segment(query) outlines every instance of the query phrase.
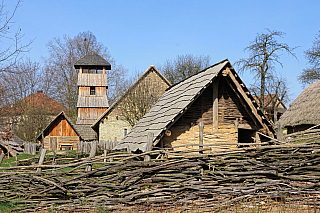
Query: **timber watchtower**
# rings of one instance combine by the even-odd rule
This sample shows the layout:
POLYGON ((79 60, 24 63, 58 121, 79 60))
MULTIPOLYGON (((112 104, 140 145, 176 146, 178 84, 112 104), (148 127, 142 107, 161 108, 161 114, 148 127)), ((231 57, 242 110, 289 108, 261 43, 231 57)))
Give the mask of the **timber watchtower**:
POLYGON ((89 125, 93 124, 96 119, 102 114, 106 111, 109 106, 107 96, 107 89, 108 87, 106 70, 111 70, 111 64, 96 53, 92 51, 91 53, 78 60, 73 66, 78 70, 78 80, 77 85, 79 94, 78 95, 77 108, 78 114, 76 124, 84 124, 89 125))

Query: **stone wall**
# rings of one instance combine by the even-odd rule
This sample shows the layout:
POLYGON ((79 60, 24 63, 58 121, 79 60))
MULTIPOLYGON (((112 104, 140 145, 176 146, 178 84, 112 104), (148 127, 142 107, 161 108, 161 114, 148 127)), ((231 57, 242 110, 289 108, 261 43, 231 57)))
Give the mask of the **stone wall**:
POLYGON ((118 142, 119 141, 125 136, 125 128, 128 134, 131 129, 132 128, 127 121, 121 119, 121 117, 116 115, 111 115, 106 118, 105 117, 101 123, 100 121, 99 128, 99 141, 114 141, 116 136, 118 142))

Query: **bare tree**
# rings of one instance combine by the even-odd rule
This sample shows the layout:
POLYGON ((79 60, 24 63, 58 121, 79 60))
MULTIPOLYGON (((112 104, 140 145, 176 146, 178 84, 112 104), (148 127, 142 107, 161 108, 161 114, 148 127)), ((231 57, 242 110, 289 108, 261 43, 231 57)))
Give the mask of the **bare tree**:
POLYGON ((1 71, 7 70, 8 67, 12 66, 23 52, 27 52, 30 45, 32 42, 31 40, 29 43, 23 44, 21 42, 22 36, 23 38, 22 30, 19 26, 14 29, 14 21, 13 19, 21 2, 22 1, 18 0, 12 12, 6 11, 6 6, 3 0, 0 4, 0 41, 1 45, 0 52, 0 65, 1 71))
POLYGON ((74 63, 79 59, 92 51, 94 51, 108 61, 112 66, 112 70, 107 70, 108 78, 108 83, 109 87, 108 92, 109 102, 112 103, 117 97, 117 88, 124 80, 127 70, 120 65, 116 65, 115 61, 108 52, 108 48, 98 41, 91 31, 84 31, 86 32, 81 32, 73 38, 66 35, 61 38, 53 38, 47 45, 50 55, 46 62, 46 70, 47 76, 44 78, 51 79, 50 84, 46 85, 46 90, 51 91, 53 96, 61 103, 62 103, 70 109, 69 115, 72 119, 76 119, 77 111, 76 107, 78 91, 77 88, 77 73, 74 67, 74 63))
POLYGON ((186 54, 184 55, 179 55, 173 60, 166 60, 163 66, 159 65, 159 69, 169 81, 173 84, 177 83, 199 72, 210 65, 210 57, 208 56, 194 56, 190 54, 186 54))
MULTIPOLYGON (((151 78, 146 77, 140 80, 134 87, 132 87, 125 93, 123 101, 119 105, 118 107, 120 111, 120 115, 132 126, 136 124, 140 118, 144 116, 155 103, 161 96, 165 91, 166 87, 164 87, 162 83, 158 82, 151 78)), ((138 79, 141 74, 137 72, 133 77, 127 80, 124 84, 127 89, 133 84, 136 79, 138 79)))
POLYGON ((283 66, 281 62, 279 53, 283 51, 296 58, 294 51, 297 47, 291 48, 288 44, 284 43, 279 43, 276 38, 282 38, 285 33, 278 31, 272 31, 267 28, 267 33, 257 34, 255 40, 251 42, 251 45, 247 46, 244 50, 249 52, 249 58, 245 58, 241 59, 235 63, 239 67, 239 71, 242 72, 248 70, 254 75, 255 80, 260 82, 260 106, 262 111, 264 111, 264 96, 266 93, 266 83, 267 79, 271 77, 274 73, 275 68, 274 64, 278 64, 282 67, 283 66))
POLYGON ((319 34, 316 35, 315 39, 311 48, 304 52, 305 54, 306 59, 307 59, 310 66, 308 69, 304 69, 298 78, 299 81, 303 84, 308 84, 317 80, 320 79, 320 32, 319 30, 319 34))
POLYGON ((23 139, 28 141, 35 140, 35 136, 43 129, 50 119, 49 115, 52 108, 45 103, 39 103, 39 99, 35 98, 35 93, 40 90, 42 90, 43 77, 43 71, 39 63, 31 61, 29 58, 18 62, 15 66, 10 68, 7 72, 2 72, 0 76, 0 80, 3 91, 0 95, 1 99, 3 102, 0 112, 1 121, 2 125, 10 123, 14 129, 14 133, 23 139))

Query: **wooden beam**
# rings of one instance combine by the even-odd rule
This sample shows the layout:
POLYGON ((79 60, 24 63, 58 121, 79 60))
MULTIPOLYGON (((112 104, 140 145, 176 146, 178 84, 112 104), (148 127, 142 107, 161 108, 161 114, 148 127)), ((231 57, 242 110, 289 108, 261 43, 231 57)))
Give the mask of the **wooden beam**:
MULTIPOLYGON (((203 122, 201 122, 198 124, 199 128, 199 150, 202 150, 203 148, 203 132, 204 126, 203 122)), ((200 154, 203 154, 203 151, 199 151, 200 154)))
MULTIPOLYGON (((146 152, 148 152, 152 150, 153 145, 153 141, 154 133, 150 132, 149 131, 147 138, 146 152)), ((144 157, 144 161, 150 161, 151 159, 150 155, 145 155, 144 157)))
POLYGON ((212 85, 213 97, 213 131, 216 132, 218 131, 218 92, 219 82, 219 78, 217 78, 213 81, 212 85))

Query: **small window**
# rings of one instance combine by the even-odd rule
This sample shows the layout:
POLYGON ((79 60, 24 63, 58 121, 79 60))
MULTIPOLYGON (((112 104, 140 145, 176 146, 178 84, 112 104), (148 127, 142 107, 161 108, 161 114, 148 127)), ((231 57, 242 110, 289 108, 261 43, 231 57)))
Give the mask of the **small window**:
POLYGON ((95 87, 90 87, 90 95, 95 95, 95 87))
POLYGON ((124 136, 128 135, 127 134, 127 129, 124 129, 124 136))

